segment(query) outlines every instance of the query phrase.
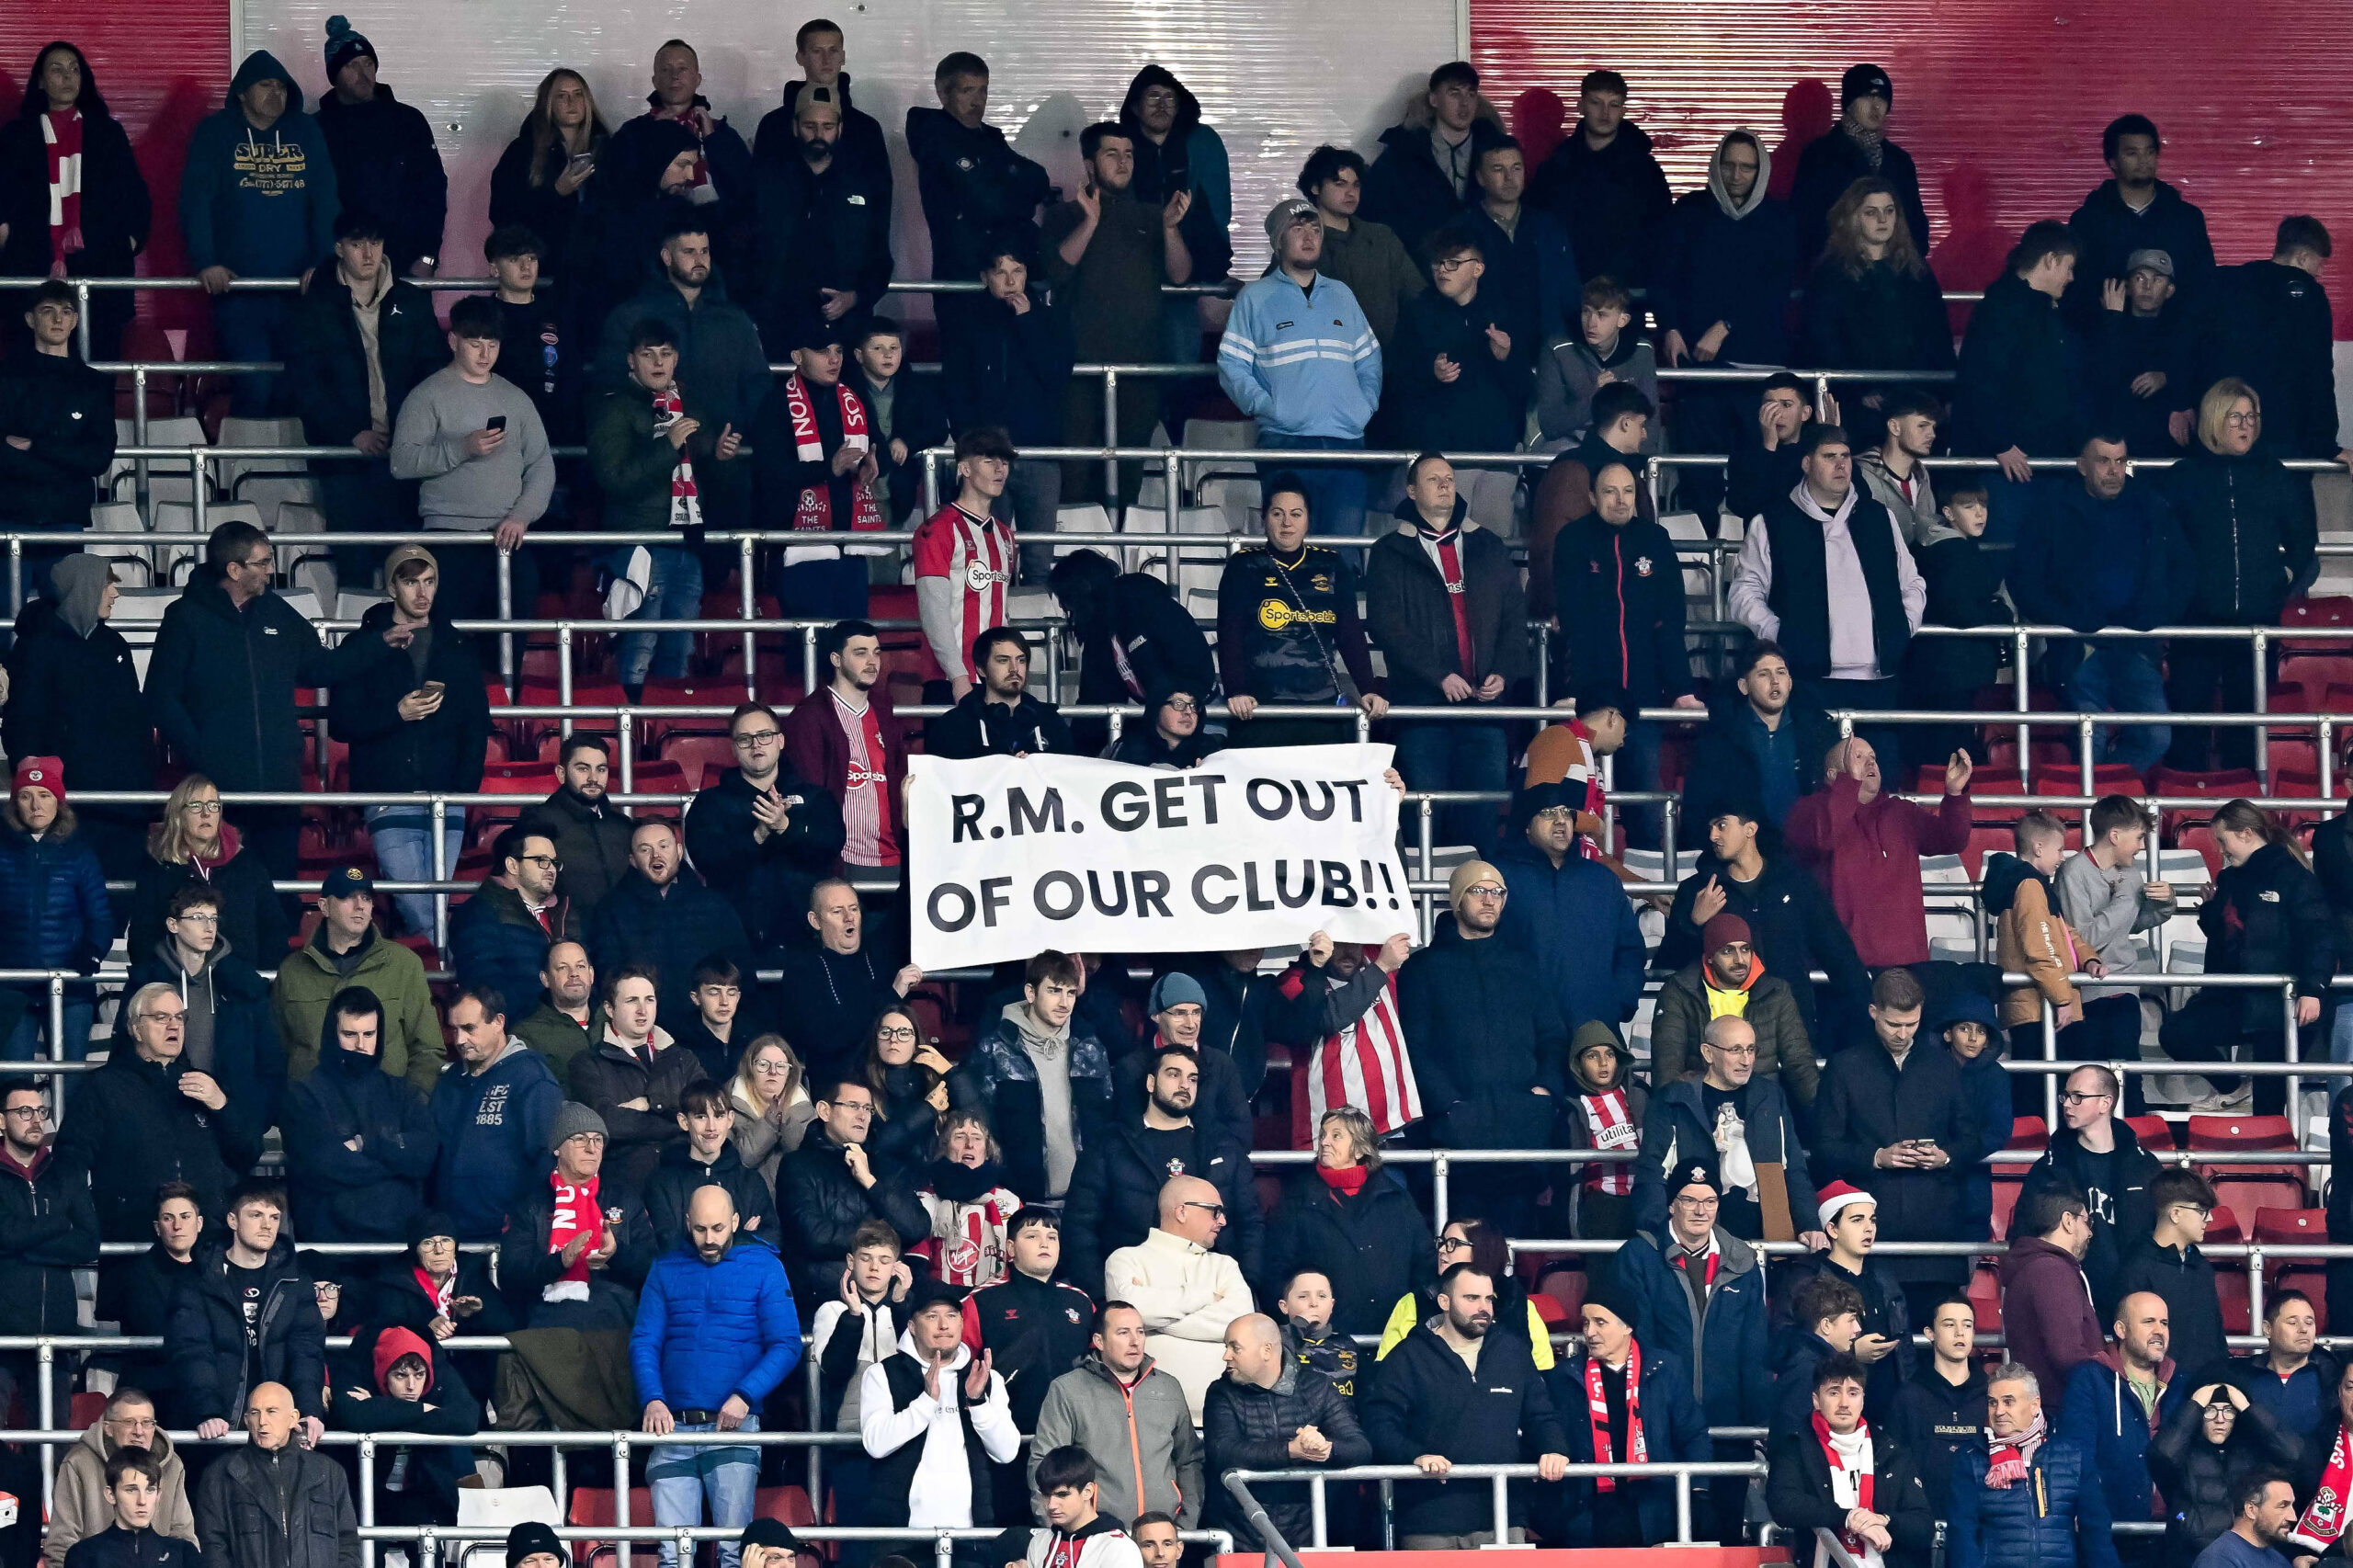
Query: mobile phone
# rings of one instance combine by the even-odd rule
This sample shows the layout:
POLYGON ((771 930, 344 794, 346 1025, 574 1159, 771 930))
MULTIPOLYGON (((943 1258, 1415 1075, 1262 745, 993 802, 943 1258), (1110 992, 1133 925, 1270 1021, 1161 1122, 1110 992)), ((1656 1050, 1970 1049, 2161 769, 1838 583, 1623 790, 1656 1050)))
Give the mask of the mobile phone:
POLYGON ((507 426, 507 416, 502 413, 492 416, 487 422, 486 428, 494 431, 503 431, 507 426))
POLYGON ((590 152, 583 152, 571 155, 567 161, 567 168, 573 170, 593 169, 596 165, 596 155, 590 152))
POLYGON ((438 699, 446 693, 446 684, 440 680, 426 681, 419 688, 420 693, 427 699, 438 699))

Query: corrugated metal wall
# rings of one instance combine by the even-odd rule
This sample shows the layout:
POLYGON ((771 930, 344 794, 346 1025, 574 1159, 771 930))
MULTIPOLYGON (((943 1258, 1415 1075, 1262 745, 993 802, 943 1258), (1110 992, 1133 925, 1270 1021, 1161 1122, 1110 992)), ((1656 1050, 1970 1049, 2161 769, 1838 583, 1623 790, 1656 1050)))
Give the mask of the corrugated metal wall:
MULTIPOLYGON (((1572 103, 1582 73, 1606 64, 1631 79, 1632 113, 1651 136, 1677 193, 1702 184, 1707 157, 1722 131, 1745 123, 1769 134, 1824 127, 1835 114, 1838 74, 1859 59, 1882 64, 1897 88, 1889 132, 1918 160, 1938 247, 1932 257, 1948 287, 1980 287, 2027 222, 2067 215, 2108 174, 2099 158, 2099 131, 2114 115, 2136 109, 2155 119, 2167 139, 2163 174, 2206 210, 2221 260, 2267 256, 2278 218, 2297 211, 2321 216, 2353 250, 2353 128, 2343 85, 2353 70, 2353 40, 2339 7, 2263 0, 1940 0, 1936 4, 1819 0, 1790 6, 1728 6, 1717 0, 1471 0, 1474 60, 1498 104, 1546 88, 1572 103)), ((2335 279, 2340 338, 2353 332, 2353 281, 2335 279)), ((1533 131, 1558 139, 1558 121, 1535 104, 1520 106, 1533 131)))

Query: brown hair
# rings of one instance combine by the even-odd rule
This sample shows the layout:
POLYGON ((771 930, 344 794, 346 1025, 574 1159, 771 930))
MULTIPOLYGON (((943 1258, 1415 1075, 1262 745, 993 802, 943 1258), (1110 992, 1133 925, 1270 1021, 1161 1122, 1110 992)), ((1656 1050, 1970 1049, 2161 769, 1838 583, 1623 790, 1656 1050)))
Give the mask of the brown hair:
POLYGON ((2309 860, 2301 846, 2267 811, 2242 798, 2230 801, 2212 819, 2212 828, 2260 835, 2268 844, 2282 846, 2302 865, 2309 868, 2309 860))
POLYGON ((1885 260, 1895 271, 1915 278, 1926 277, 1928 271, 1918 248, 1918 237, 1912 234, 1900 200, 1891 182, 1878 176, 1867 176, 1851 183, 1830 210, 1827 220, 1827 237, 1823 259, 1837 258, 1849 278, 1860 278, 1870 264, 1863 255, 1858 218, 1861 205, 1873 196, 1884 195, 1896 202, 1895 226, 1885 260))
POLYGON ((547 154, 561 138, 549 111, 550 99, 560 78, 569 78, 578 83, 588 101, 587 148, 593 154, 600 150, 609 134, 597 111, 592 87, 579 72, 560 66, 549 72, 538 86, 533 108, 524 122, 523 134, 530 139, 529 183, 535 187, 551 184, 553 176, 549 171, 547 154))

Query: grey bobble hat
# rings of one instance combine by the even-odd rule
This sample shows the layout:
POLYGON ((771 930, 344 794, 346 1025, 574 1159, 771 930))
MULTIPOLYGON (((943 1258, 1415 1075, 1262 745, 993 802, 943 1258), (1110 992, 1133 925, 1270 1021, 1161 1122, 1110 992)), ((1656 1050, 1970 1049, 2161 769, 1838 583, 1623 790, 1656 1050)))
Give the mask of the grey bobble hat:
POLYGON ((555 1115, 549 1135, 550 1153, 554 1153, 572 1137, 585 1133, 593 1133, 600 1137, 608 1136, 608 1129, 600 1116, 588 1107, 571 1101, 564 1101, 555 1115))

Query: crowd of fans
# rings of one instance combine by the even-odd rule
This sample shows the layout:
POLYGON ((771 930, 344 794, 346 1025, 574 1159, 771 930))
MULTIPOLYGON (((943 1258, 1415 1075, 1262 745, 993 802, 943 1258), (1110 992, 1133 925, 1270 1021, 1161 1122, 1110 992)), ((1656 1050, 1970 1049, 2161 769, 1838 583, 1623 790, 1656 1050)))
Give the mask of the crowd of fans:
MULTIPOLYGON (((788 1568, 790 1532, 752 1517, 783 1452, 724 1435, 794 1428, 855 1435, 827 1453, 817 1517, 884 1528, 1007 1526, 981 1568, 1176 1568, 1180 1529, 1258 1534, 1222 1472, 1409 1464, 1391 1519, 1400 1546, 1492 1542, 1487 1488, 1445 1483, 1454 1465, 1533 1464, 1508 1494, 1510 1539, 1623 1548, 1677 1532, 1672 1482, 1567 1467, 1767 1460, 1696 1483, 1699 1534, 1824 1529, 1863 1567, 2279 1567, 2338 1550, 2353 1489, 2353 1372, 2316 1344, 2324 1319, 2302 1290, 2270 1289, 2262 1350, 2234 1358, 2202 1253, 2218 1202, 2200 1175, 2163 1163, 2128 1117, 2138 1094, 2102 1066, 2067 1075, 2042 1153, 1999 1188, 1988 1158, 2042 1084, 2003 1059, 2141 1057, 2146 1009, 2198 1109, 2275 1114, 2279 1079, 2226 1064, 2285 1059, 2278 992, 2214 988, 2168 1010, 2138 936, 2196 899, 2209 972, 2291 975, 2302 1059, 2353 1050, 2328 982, 2353 947, 2353 828, 2293 826, 2242 799, 2211 812, 2211 886, 2151 879, 2137 789, 2083 816, 2016 812, 1979 893, 1996 966, 1932 953, 1920 859, 1972 846, 1977 729, 2005 643, 1914 640, 2018 618, 2076 632, 2035 672, 2071 709, 2243 711, 2253 678, 2239 644, 2112 634, 2274 623, 2314 578, 2311 482, 2285 460, 2336 457, 2325 228, 2279 223, 2275 255, 2219 267, 2154 126, 2127 114, 2108 128, 2112 176, 2067 222, 2031 223, 1956 347, 1927 249, 1917 170, 1886 133, 1893 86, 1876 66, 1843 79, 1843 119, 1804 153, 1785 202, 1752 131, 1678 199, 1598 70, 1569 140, 1533 170, 1457 62, 1376 157, 1321 147, 1267 216, 1272 264, 1240 290, 1213 355, 1221 392, 1271 452, 1426 449, 1397 472, 1267 458, 1262 544, 1225 566, 1202 626, 1158 578, 1041 542, 1065 498, 1131 503, 1142 475, 1024 449, 1112 439, 1126 448, 1215 404, 1184 381, 1127 382, 1110 430, 1074 361, 1197 361, 1212 283, 1233 260, 1225 149, 1184 84, 1157 65, 1091 128, 1069 200, 987 122, 987 66, 956 52, 909 116, 943 374, 909 373, 908 329, 877 309, 893 275, 892 169, 880 125, 851 106, 843 32, 813 20, 797 39, 801 71, 749 144, 700 96, 688 44, 655 58, 645 113, 608 131, 585 81, 552 71, 493 183, 490 294, 459 299, 444 324, 412 280, 445 266, 446 180, 425 122, 339 17, 315 119, 266 52, 197 131, 178 196, 224 356, 279 362, 236 381, 241 414, 283 414, 365 460, 322 465, 330 526, 415 535, 336 551, 345 584, 384 595, 332 646, 274 590, 271 537, 244 521, 213 530, 142 676, 109 623, 119 587, 105 557, 28 551, 0 734, 0 967, 102 977, 1 989, 0 1334, 71 1335, 90 1319, 162 1347, 61 1351, 42 1409, 29 1351, 0 1351, 0 1392, 40 1426, 92 1390, 105 1413, 61 1459, 44 1552, 73 1568, 348 1568, 358 1558, 351 1451, 329 1429, 381 1434, 369 1482, 379 1523, 446 1524, 462 1486, 529 1473, 536 1450, 502 1447, 523 1426, 710 1435, 642 1464, 657 1523, 744 1529, 722 1568, 788 1568), (985 983, 928 979, 904 960, 910 746, 949 758, 1085 752, 1159 768, 1355 732, 1304 709, 1353 710, 1396 744, 1392 788, 1483 794, 1438 818, 1465 847, 1427 946, 1301 931, 1299 955, 1040 953, 985 983), (614 741, 568 733, 547 755, 553 791, 473 837, 422 797, 476 792, 498 739, 485 639, 503 551, 534 599, 543 552, 521 547, 544 517, 655 534, 599 563, 612 619, 698 614, 708 528, 837 535, 898 528, 920 507, 919 452, 953 442, 953 497, 915 532, 914 635, 869 620, 870 586, 897 583, 895 547, 816 540, 757 563, 786 615, 824 619, 817 685, 726 721, 733 766, 710 769, 681 814, 622 810, 614 741), (1730 454, 1722 472, 1685 469, 1675 500, 1745 522, 1727 606, 1751 635, 1701 680, 1647 458, 1670 447, 1730 454), (1006 623, 1015 584, 1043 582, 1077 650, 1083 703, 1141 704, 1118 738, 1031 689, 1030 641, 1006 623), (317 788, 320 717, 366 809, 366 856, 306 850, 301 809, 222 799, 317 788), (1682 756, 1678 817, 1697 862, 1644 938, 1612 822, 1638 846, 1664 838, 1654 804, 1682 756), (1531 616, 1574 714, 1543 727, 1410 716, 1525 695, 1538 669, 1531 616), (1577 1161, 1458 1163, 1434 1242, 1428 1169, 1399 1149, 1575 1151, 1577 1161), (948 710, 916 729, 892 711, 889 673, 920 673, 948 710), (1891 373, 1821 407, 1790 366, 1891 373), (1538 1274, 1510 1242, 1571 1236, 1605 1247, 1538 1274), (1557 453, 1525 483, 1438 451, 1557 453), (444 926, 423 884, 484 855, 444 926), (1685 363, 1775 372, 1659 395, 1685 363), (1831 713, 1930 707, 1949 725, 1870 724, 1831 713), (228 290, 238 278, 302 277, 300 295, 228 290)), ((44 50, 18 120, 0 131, 0 271, 48 280, 0 365, 0 523, 79 534, 112 454, 114 387, 79 359, 74 278, 127 274, 152 225, 148 197, 85 58, 44 50)), ((2228 771, 2253 733, 2142 722, 2095 731, 2096 762, 2228 771)), ((657 631, 617 639, 622 688, 689 672, 696 640, 657 631)), ((1313 1534, 1306 1488, 1256 1488, 1293 1543, 1313 1534)), ((563 1568, 566 1551, 517 1527, 508 1568, 563 1568)), ((113 357, 127 312, 101 292, 90 341, 113 357)), ((2331 1109, 2332 1150, 2353 1162, 2353 1089, 2331 1109)))

